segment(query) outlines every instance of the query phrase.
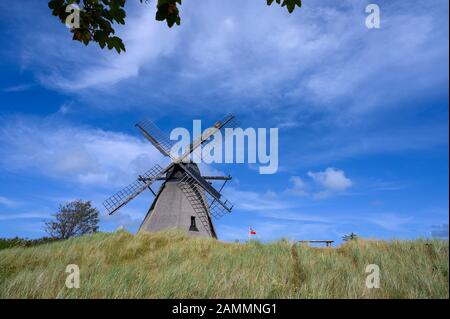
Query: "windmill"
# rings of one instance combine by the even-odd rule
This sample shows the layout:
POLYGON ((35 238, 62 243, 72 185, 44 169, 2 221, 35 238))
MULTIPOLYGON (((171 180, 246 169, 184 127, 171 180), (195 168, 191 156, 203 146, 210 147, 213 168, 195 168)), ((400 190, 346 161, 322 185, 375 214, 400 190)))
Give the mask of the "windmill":
POLYGON ((140 227, 138 232, 151 232, 171 228, 185 229, 189 235, 198 236, 206 236, 218 238, 211 218, 217 219, 230 212, 233 207, 229 201, 225 199, 221 192, 226 183, 230 180, 232 176, 202 176, 197 164, 190 160, 191 156, 196 149, 204 144, 208 143, 213 135, 224 128, 236 126, 235 117, 230 114, 207 129, 189 145, 184 153, 178 157, 171 154, 172 141, 154 124, 148 120, 141 121, 135 125, 148 141, 166 157, 171 158, 171 162, 165 169, 158 165, 153 166, 150 170, 141 175, 132 183, 106 200, 103 204, 110 215, 117 211, 147 189, 151 191, 155 197, 140 227), (151 187, 155 181, 164 181, 156 193, 151 187), (212 186, 214 180, 224 181, 219 190, 212 186))

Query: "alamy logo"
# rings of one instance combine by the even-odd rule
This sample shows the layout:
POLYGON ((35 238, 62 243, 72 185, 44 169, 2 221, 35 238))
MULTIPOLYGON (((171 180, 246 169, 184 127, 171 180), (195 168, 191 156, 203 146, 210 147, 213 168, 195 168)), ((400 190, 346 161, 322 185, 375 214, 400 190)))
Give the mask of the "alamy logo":
MULTIPOLYGON (((195 163, 203 163, 207 164, 218 163, 238 163, 259 164, 259 174, 273 174, 277 172, 278 168, 278 128, 256 128, 244 128, 224 128, 224 134, 219 130, 211 136, 209 142, 203 146, 195 149, 190 156, 183 158, 183 161, 191 161, 195 163)), ((190 131, 184 128, 176 128, 171 131, 170 140, 177 141, 171 148, 170 152, 172 157, 181 157, 192 142, 190 131)), ((206 130, 202 133, 201 120, 193 120, 193 136, 200 136, 205 135, 206 130)))
POLYGON ((66 13, 69 13, 65 21, 67 28, 71 29, 75 29, 80 28, 80 11, 81 11, 80 7, 76 4, 71 4, 66 7, 66 13))
POLYGON ((372 29, 379 29, 380 27, 380 9, 378 5, 376 4, 367 4, 365 12, 370 14, 366 17, 365 23, 367 28, 372 29))
POLYGON ((80 288, 80 270, 77 264, 68 264, 66 268, 65 272, 70 274, 66 277, 66 279, 65 284, 67 288, 72 289, 72 288, 76 288, 76 289, 80 288))
POLYGON ((366 277, 366 281, 365 283, 367 288, 371 289, 374 288, 380 288, 380 269, 378 265, 374 264, 370 264, 366 266, 365 272, 370 274, 366 277))

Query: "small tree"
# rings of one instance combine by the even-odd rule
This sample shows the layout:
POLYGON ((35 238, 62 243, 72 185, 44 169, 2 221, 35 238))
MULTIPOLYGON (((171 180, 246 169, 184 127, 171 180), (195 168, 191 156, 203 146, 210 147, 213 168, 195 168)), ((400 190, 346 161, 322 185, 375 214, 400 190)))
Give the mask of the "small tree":
POLYGON ((90 201, 75 200, 64 205, 60 205, 59 210, 54 216, 55 220, 45 222, 45 230, 52 238, 66 239, 75 236, 96 232, 98 231, 99 215, 99 211, 95 208, 93 208, 90 201))
POLYGON ((342 237, 343 241, 348 242, 346 241, 354 240, 358 239, 358 235, 352 232, 353 233, 351 233, 347 235, 345 235, 342 237))

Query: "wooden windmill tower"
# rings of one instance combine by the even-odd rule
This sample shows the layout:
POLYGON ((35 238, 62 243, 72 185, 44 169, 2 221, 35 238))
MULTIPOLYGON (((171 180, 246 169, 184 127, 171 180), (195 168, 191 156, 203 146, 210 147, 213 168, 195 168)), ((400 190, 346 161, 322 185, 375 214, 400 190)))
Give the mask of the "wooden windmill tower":
POLYGON ((223 197, 221 191, 231 176, 202 176, 198 166, 189 160, 195 149, 208 142, 213 135, 220 130, 235 125, 235 117, 230 114, 206 130, 190 144, 185 153, 179 157, 175 157, 169 152, 173 144, 158 127, 148 120, 135 124, 141 132, 164 156, 171 158, 171 162, 166 168, 156 165, 143 174, 138 176, 137 180, 106 200, 103 204, 110 214, 114 213, 148 188, 154 194, 155 198, 140 227, 138 232, 149 231, 157 231, 172 228, 184 229, 189 235, 217 237, 211 217, 220 218, 225 214, 230 213, 233 207, 230 202, 223 197), (157 193, 152 189, 151 184, 161 179, 163 183, 157 193), (211 180, 223 180, 222 187, 217 191, 212 185, 211 180))

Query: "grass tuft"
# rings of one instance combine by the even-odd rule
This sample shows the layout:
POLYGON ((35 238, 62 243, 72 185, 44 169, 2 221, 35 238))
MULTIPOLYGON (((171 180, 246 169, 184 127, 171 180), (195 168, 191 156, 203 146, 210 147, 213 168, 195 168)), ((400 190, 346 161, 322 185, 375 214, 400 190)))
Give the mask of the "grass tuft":
POLYGON ((11 248, 0 251, 0 298, 449 298, 449 256, 448 241, 429 240, 401 241, 390 242, 357 240, 349 242, 337 248, 315 248, 302 245, 294 245, 286 240, 264 244, 259 242, 241 243, 224 243, 213 239, 186 237, 182 232, 170 231, 133 235, 124 231, 113 233, 101 233, 38 246, 11 248), (368 264, 377 264, 380 268, 380 289, 369 289, 365 286, 366 276, 365 269, 368 264), (67 274, 65 270, 68 264, 77 264, 80 269, 80 289, 68 289, 65 284, 67 274))

